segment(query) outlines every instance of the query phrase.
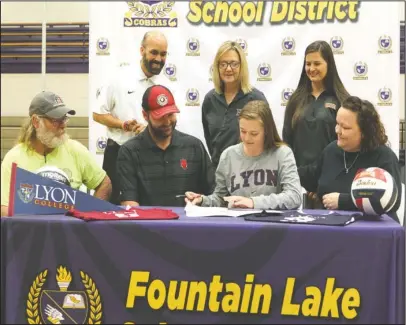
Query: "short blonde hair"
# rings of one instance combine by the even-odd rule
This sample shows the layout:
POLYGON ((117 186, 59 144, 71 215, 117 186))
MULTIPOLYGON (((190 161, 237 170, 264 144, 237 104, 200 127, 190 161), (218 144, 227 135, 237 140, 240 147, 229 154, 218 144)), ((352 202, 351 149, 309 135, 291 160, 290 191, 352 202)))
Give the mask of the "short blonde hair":
POLYGON ((241 47, 237 42, 231 41, 225 41, 219 48, 214 59, 213 66, 213 77, 212 77, 216 93, 222 94, 224 89, 223 83, 220 77, 219 64, 220 59, 227 51, 234 50, 238 54, 240 61, 240 73, 239 75, 240 87, 244 94, 248 93, 252 91, 252 87, 249 81, 249 76, 248 65, 245 53, 241 47))

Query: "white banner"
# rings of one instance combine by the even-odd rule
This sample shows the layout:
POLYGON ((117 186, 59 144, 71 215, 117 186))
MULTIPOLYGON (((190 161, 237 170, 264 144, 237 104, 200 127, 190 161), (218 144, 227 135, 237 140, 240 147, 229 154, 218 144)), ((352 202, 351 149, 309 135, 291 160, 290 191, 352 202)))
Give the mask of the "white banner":
POLYGON ((278 129, 281 135, 287 98, 297 85, 303 64, 305 47, 315 40, 326 40, 333 50, 339 75, 349 93, 372 102, 378 110, 385 126, 393 150, 398 156, 399 140, 399 3, 393 2, 329 1, 291 1, 248 1, 242 2, 212 1, 175 2, 165 1, 136 1, 132 2, 90 2, 89 78, 90 82, 89 93, 89 148, 101 163, 106 131, 105 127, 91 120, 98 88, 109 80, 112 69, 124 62, 138 63, 140 59, 139 48, 144 32, 157 28, 166 35, 169 44, 167 61, 163 71, 170 81, 170 86, 181 112, 178 118, 178 129, 204 140, 201 118, 201 104, 206 93, 213 88, 210 72, 211 65, 219 45, 226 40, 236 40, 246 49, 251 83, 265 94, 273 113, 278 129))

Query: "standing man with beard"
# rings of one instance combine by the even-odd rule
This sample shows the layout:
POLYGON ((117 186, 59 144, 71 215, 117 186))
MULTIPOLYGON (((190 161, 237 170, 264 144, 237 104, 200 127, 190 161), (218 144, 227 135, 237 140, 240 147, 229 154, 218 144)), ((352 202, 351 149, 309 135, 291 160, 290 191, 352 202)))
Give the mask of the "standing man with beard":
POLYGON ((145 33, 141 44, 140 53, 142 58, 140 62, 134 65, 125 65, 120 67, 117 74, 108 85, 99 89, 97 95, 98 102, 93 113, 93 120, 107 127, 107 146, 104 153, 103 168, 107 173, 111 180, 113 188, 110 202, 114 204, 119 204, 119 192, 117 184, 116 169, 116 160, 120 146, 135 135, 139 134, 146 126, 142 113, 142 109, 140 100, 147 88, 155 84, 165 84, 165 77, 160 75, 166 60, 168 44, 166 38, 161 32, 155 31, 145 33))
POLYGON ((1 165, 1 216, 6 216, 8 212, 10 182, 12 163, 16 163, 19 167, 35 173, 39 169, 45 166, 51 166, 56 167, 66 174, 69 179, 70 186, 78 190, 83 183, 90 189, 95 189, 94 197, 108 201, 111 191, 111 184, 109 178, 104 170, 98 166, 97 162, 93 158, 87 148, 77 141, 70 139, 66 133, 66 126, 70 115, 76 115, 75 111, 67 107, 59 96, 49 91, 44 91, 34 97, 29 108, 29 118, 21 129, 18 144, 5 155, 1 165))
POLYGON ((148 87, 142 98, 143 115, 148 124, 147 128, 138 136, 131 139, 121 146, 117 161, 117 173, 121 195, 121 205, 140 206, 184 206, 184 198, 177 198, 177 195, 183 194, 191 188, 198 189, 207 194, 211 194, 214 188, 214 171, 209 157, 202 142, 198 138, 181 132, 175 129, 177 120, 176 113, 180 112, 175 103, 174 97, 168 88, 160 85, 148 87))

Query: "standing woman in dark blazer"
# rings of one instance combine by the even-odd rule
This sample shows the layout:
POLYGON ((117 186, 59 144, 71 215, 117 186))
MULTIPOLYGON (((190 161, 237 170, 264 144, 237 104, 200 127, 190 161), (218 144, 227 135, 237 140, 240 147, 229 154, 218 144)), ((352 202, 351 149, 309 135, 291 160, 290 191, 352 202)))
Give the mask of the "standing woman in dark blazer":
POLYGON ((210 90, 205 96, 202 106, 202 121, 205 139, 214 167, 217 168, 221 153, 227 148, 240 142, 240 138, 238 116, 243 107, 250 101, 257 100, 267 101, 263 93, 250 84, 247 61, 245 53, 238 43, 231 41, 225 41, 219 48, 214 59, 213 66, 213 77, 214 89, 210 90))
POLYGON ((298 167, 309 164, 316 160, 326 146, 331 142, 338 138, 335 132, 336 118, 337 111, 341 104, 349 95, 342 82, 337 71, 333 53, 328 43, 324 41, 316 41, 307 46, 305 53, 305 58, 300 79, 297 88, 291 97, 287 105, 285 113, 283 131, 283 139, 293 150, 298 167))

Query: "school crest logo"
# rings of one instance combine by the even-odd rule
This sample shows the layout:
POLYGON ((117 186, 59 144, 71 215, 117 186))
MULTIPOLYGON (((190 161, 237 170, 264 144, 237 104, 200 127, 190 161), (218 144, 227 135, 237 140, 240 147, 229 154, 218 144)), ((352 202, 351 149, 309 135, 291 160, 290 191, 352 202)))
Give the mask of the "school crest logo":
POLYGON ((390 36, 388 35, 383 35, 379 37, 378 44, 379 48, 378 53, 383 54, 388 54, 393 53, 392 48, 391 50, 392 44, 392 40, 390 36))
POLYGON ((283 39, 282 44, 282 50, 281 55, 286 56, 292 55, 296 55, 295 48, 295 42, 294 38, 290 37, 287 37, 283 39))
POLYGON ((186 47, 187 53, 186 51, 186 56, 200 56, 200 43, 198 39, 196 38, 189 38, 187 42, 186 47))
POLYGON ((380 106, 392 106, 392 92, 390 88, 385 87, 378 90, 378 99, 379 101, 377 105, 380 106))
POLYGON ((99 137, 96 142, 96 153, 104 153, 105 149, 107 146, 107 141, 108 141, 107 137, 101 136, 103 137, 99 137))
POLYGON ((287 104, 292 95, 294 91, 294 89, 290 88, 284 88, 281 94, 281 106, 287 106, 287 104))
POLYGON ((248 44, 246 40, 242 39, 237 39, 236 42, 236 44, 237 42, 245 53, 247 56, 248 54, 248 44))
POLYGON ((33 190, 34 189, 33 185, 29 184, 20 184, 20 187, 17 192, 20 199, 22 201, 25 203, 27 203, 31 202, 34 197, 35 193, 33 190))
POLYGON ((199 91, 195 88, 190 88, 187 90, 186 97, 186 106, 198 106, 200 105, 199 98, 199 91))
POLYGON ((213 65, 211 65, 209 71, 209 82, 212 82, 213 78, 213 74, 214 70, 213 65))
POLYGON ((264 62, 264 63, 259 64, 258 69, 257 67, 257 72, 258 78, 257 76, 257 81, 270 81, 272 80, 271 73, 271 68, 270 64, 264 62))
POLYGON ((368 66, 365 62, 361 61, 359 61, 354 64, 354 75, 353 79, 356 80, 367 80, 368 78, 368 66))
POLYGON ((96 49, 97 50, 96 55, 109 55, 110 53, 109 54, 110 43, 108 39, 103 37, 97 40, 96 49))
POLYGON ((343 48, 344 44, 343 38, 339 36, 333 36, 330 41, 330 46, 333 52, 333 54, 337 54, 339 55, 344 54, 343 48))
POLYGON ((176 65, 168 63, 168 64, 165 65, 164 70, 163 70, 166 77, 171 81, 177 81, 176 75, 177 69, 176 70, 176 65))
POLYGON ((102 304, 100 295, 95 283, 85 272, 80 271, 81 281, 85 290, 82 291, 74 290, 67 291, 73 278, 70 272, 64 265, 57 268, 56 280, 59 290, 49 290, 43 288, 47 280, 48 272, 48 268, 38 274, 34 280, 29 290, 26 307, 27 320, 29 324, 101 324, 102 318, 102 304))

